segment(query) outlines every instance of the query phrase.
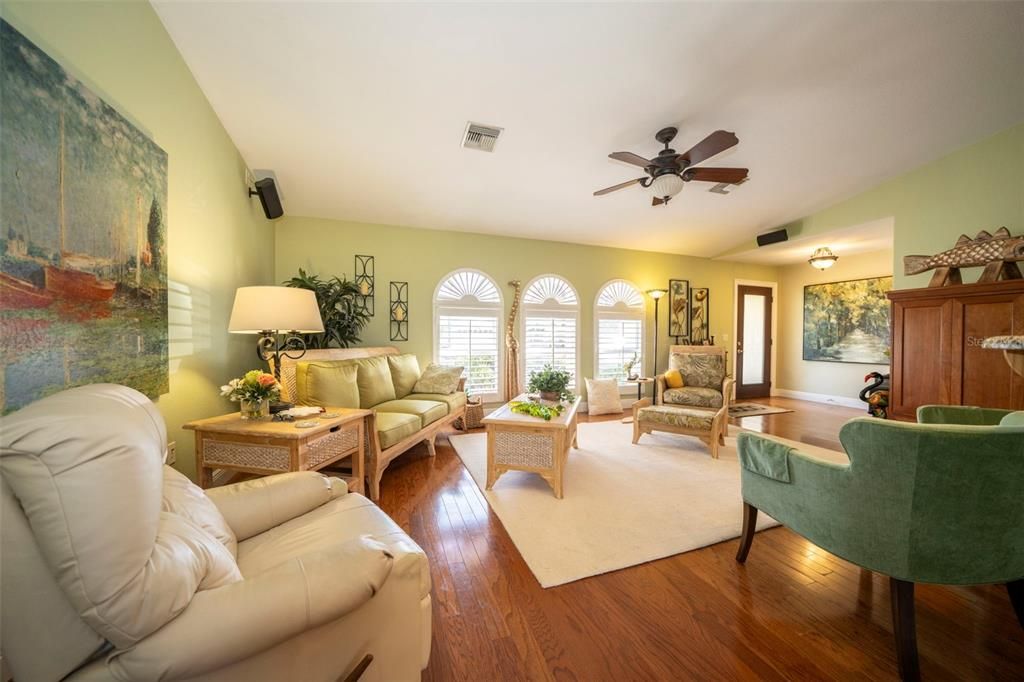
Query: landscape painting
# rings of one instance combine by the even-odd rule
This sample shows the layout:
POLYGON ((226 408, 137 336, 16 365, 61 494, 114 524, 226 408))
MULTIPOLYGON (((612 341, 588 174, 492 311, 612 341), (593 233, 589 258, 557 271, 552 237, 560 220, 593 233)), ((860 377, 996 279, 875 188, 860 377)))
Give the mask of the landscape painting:
POLYGON ((810 285, 804 287, 803 360, 889 365, 889 352, 890 330, 890 304, 885 294, 892 288, 892 276, 810 285))
POLYGON ((2 60, 0 150, 0 383, 0 412, 7 413, 66 387, 97 382, 111 382, 131 386, 154 398, 168 390, 167 259, 166 254, 167 154, 122 115, 5 21, 0 20, 0 56, 2 60))

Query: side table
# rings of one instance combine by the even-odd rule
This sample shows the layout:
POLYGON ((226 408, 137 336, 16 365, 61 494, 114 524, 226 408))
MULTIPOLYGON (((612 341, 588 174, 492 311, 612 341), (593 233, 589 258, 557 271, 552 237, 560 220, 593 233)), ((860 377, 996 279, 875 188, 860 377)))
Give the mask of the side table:
POLYGON ((625 379, 627 383, 637 383, 637 400, 641 400, 643 397, 643 392, 645 384, 653 384, 656 380, 651 377, 641 377, 634 379, 625 379))
MULTIPOLYGON (((639 377, 635 379, 624 379, 628 383, 637 383, 637 399, 638 401, 643 399, 643 392, 645 384, 653 384, 656 380, 651 377, 639 377)), ((633 417, 629 416, 621 420, 622 423, 627 424, 633 422, 633 417)))
POLYGON ((280 473, 320 469, 346 458, 352 458, 352 474, 344 477, 351 492, 363 493, 366 422, 371 410, 325 407, 326 413, 338 415, 328 419, 318 419, 318 425, 308 428, 298 428, 295 422, 264 420, 242 420, 238 412, 186 423, 183 428, 195 431, 196 468, 201 488, 211 486, 213 470, 218 469, 267 475, 280 473))

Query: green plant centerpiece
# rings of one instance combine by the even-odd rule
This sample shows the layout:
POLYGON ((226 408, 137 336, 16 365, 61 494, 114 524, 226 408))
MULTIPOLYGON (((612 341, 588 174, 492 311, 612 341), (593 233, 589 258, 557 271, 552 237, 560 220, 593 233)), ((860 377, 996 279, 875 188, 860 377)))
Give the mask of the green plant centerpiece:
POLYGON ((362 330, 369 321, 370 315, 361 303, 359 286, 354 282, 337 276, 324 280, 313 274, 309 274, 300 267, 298 276, 292 278, 282 284, 291 287, 314 291, 324 326, 324 333, 302 335, 308 348, 348 347, 361 341, 360 335, 362 330))
POLYGON ((565 408, 560 402, 552 405, 545 405, 537 402, 527 401, 514 401, 509 404, 512 412, 524 414, 542 419, 549 422, 553 417, 561 415, 565 408))
POLYGON ((574 394, 568 390, 568 386, 571 381, 571 375, 568 371, 555 369, 549 364, 545 364, 540 371, 531 372, 528 384, 528 391, 532 393, 538 392, 543 400, 554 401, 571 401, 575 399, 574 394))

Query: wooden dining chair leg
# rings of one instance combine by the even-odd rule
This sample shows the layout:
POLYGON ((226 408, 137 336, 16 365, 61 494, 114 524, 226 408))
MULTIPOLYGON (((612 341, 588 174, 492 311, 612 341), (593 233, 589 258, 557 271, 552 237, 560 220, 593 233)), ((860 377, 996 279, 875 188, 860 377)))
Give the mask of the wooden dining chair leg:
POLYGON ((743 521, 740 542, 736 557, 736 561, 740 563, 745 563, 747 557, 750 549, 756 529, 756 523, 759 509, 745 502, 743 504, 743 521))
POLYGON ((914 605, 914 583, 890 577, 892 616, 900 677, 903 682, 917 682, 920 678, 919 659, 917 650, 915 612, 914 605))
POLYGON ((1019 623, 1024 629, 1024 579, 1008 582, 1006 587, 1014 610, 1019 623))

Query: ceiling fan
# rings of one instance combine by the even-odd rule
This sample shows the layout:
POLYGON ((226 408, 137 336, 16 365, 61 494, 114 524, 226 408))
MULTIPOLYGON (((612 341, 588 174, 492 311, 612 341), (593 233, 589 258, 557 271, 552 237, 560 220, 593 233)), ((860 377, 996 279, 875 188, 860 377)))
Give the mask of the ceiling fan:
POLYGON ((610 158, 643 167, 648 176, 634 179, 593 192, 596 197, 637 184, 651 189, 654 195, 652 206, 667 204, 683 187, 685 183, 693 180, 725 184, 739 184, 747 180, 748 168, 693 168, 698 164, 738 144, 738 139, 734 133, 722 130, 715 131, 686 152, 678 154, 668 146, 679 131, 674 127, 666 127, 659 131, 654 138, 665 146, 654 159, 649 160, 631 152, 612 152, 610 158))

